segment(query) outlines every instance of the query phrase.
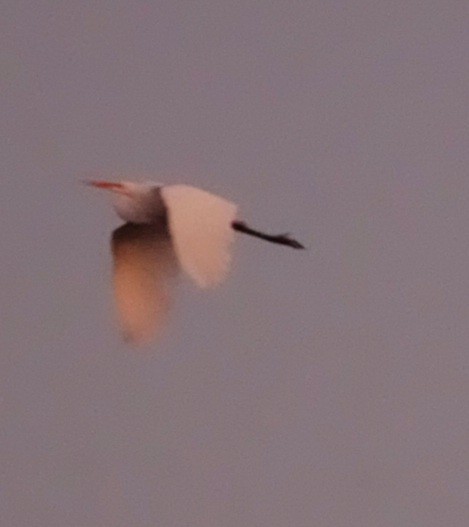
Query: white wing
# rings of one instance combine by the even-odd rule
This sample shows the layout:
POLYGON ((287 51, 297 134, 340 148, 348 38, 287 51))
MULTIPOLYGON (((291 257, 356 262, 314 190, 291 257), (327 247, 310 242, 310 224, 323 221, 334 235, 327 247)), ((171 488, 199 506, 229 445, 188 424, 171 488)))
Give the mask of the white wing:
POLYGON ((168 234, 156 225, 143 225, 127 224, 113 231, 112 242, 112 249, 114 261, 114 291, 119 320, 125 339, 134 343, 143 343, 149 340, 165 323, 170 305, 170 294, 171 278, 175 276, 177 269, 177 261, 168 234))
POLYGON ((228 271, 231 258, 230 249, 234 236, 231 224, 235 218, 237 209, 236 205, 222 198, 191 186, 181 185, 170 185, 161 188, 162 196, 167 209, 170 233, 178 260, 181 266, 190 277, 201 287, 209 287, 217 285, 224 279, 228 271))

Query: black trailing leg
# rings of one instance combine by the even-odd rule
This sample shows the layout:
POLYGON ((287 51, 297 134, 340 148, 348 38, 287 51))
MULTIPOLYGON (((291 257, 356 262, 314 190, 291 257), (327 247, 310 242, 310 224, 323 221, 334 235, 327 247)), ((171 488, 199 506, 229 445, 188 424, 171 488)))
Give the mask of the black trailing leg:
POLYGON ((240 221, 235 221, 231 223, 234 230, 235 230, 270 242, 288 246, 297 249, 304 249, 305 247, 300 243, 296 240, 290 237, 288 233, 285 234, 273 235, 266 234, 255 230, 247 226, 244 222, 240 221))

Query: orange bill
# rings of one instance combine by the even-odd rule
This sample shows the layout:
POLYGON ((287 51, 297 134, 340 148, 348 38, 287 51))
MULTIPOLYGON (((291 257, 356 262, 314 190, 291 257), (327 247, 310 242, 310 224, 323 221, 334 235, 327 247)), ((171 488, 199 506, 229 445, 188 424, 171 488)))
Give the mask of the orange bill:
POLYGON ((121 190, 122 188, 122 184, 120 183, 111 182, 107 181, 102 181, 90 180, 85 182, 87 185, 102 189, 111 190, 121 190))

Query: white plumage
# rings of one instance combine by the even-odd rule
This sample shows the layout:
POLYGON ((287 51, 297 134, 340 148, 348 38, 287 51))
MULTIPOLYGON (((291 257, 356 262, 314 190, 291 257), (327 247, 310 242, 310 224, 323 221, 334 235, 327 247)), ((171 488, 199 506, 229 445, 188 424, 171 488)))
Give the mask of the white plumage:
POLYGON ((153 335, 161 330, 166 321, 171 303, 171 281, 176 276, 178 268, 177 259, 169 238, 151 224, 141 225, 127 223, 114 231, 112 238, 112 249, 114 265, 113 274, 114 293, 118 320, 125 340, 137 343, 144 343, 150 340, 153 335))
POLYGON ((89 181, 88 185, 112 191, 114 208, 120 217, 127 223, 114 231, 112 241, 114 264, 114 291, 120 326, 126 339, 137 343, 147 341, 163 325, 170 303, 170 280, 180 267, 199 287, 206 288, 216 286, 226 278, 231 260, 231 249, 235 231, 240 232, 272 242, 296 248, 304 248, 301 244, 287 235, 269 235, 252 229, 243 222, 236 220, 237 205, 211 193, 186 185, 172 185, 166 186, 128 182, 89 181))
POLYGON ((231 259, 230 249, 234 239, 232 224, 236 217, 237 206, 231 202, 202 190, 186 185, 170 185, 161 188, 163 200, 167 207, 169 229, 177 257, 182 268, 201 288, 217 286, 227 275, 231 259))

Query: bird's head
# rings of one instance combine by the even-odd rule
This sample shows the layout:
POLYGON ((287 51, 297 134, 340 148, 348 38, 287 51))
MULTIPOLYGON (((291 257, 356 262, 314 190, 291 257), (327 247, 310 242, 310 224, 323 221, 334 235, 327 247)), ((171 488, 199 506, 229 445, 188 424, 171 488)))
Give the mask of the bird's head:
POLYGON ((111 191, 113 205, 118 215, 125 221, 135 223, 149 223, 153 221, 154 217, 159 215, 160 211, 158 210, 160 201, 157 196, 157 190, 160 185, 155 183, 140 183, 128 181, 124 181, 114 182, 98 180, 86 181, 86 185, 101 189, 111 191))

